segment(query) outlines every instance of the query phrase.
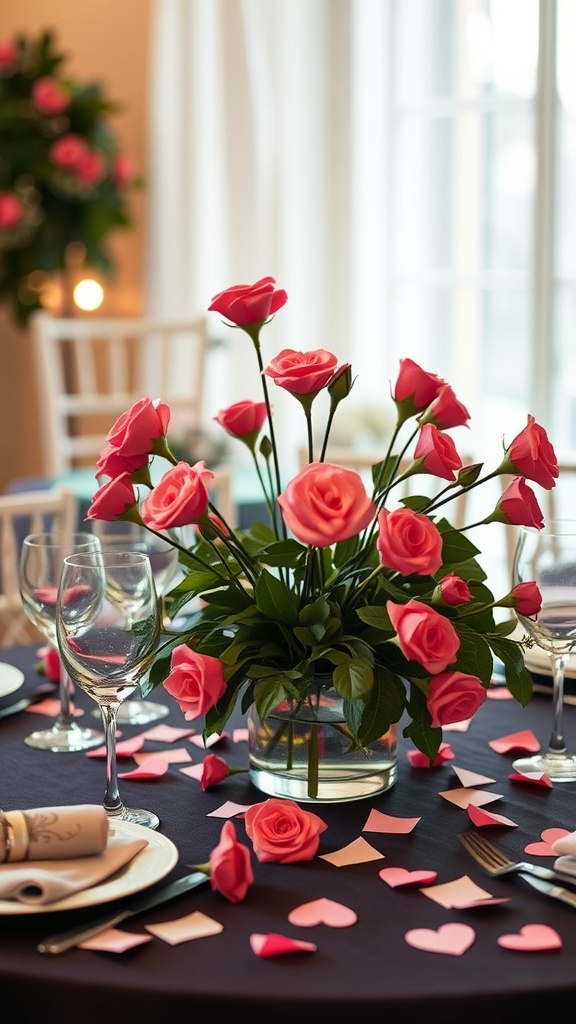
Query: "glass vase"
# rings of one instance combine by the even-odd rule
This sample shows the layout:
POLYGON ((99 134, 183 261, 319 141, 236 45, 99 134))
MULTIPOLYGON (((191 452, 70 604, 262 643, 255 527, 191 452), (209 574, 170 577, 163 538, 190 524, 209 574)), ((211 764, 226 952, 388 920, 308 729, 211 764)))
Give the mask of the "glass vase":
POLYGON ((362 747, 357 746, 352 738, 343 713, 343 701, 332 685, 331 676, 316 677, 306 696, 298 701, 282 701, 262 723, 253 705, 248 712, 248 734, 250 777, 254 785, 269 796, 291 799, 300 802, 343 802, 372 797, 389 789, 397 779, 397 729, 393 724, 384 735, 362 747))

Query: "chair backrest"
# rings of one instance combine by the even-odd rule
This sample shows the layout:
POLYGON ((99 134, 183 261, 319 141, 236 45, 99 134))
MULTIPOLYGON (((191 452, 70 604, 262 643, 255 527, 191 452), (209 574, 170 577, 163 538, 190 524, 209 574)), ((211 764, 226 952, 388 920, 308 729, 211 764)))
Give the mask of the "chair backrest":
POLYGON ((23 609, 19 586, 19 563, 22 544, 25 536, 30 533, 43 532, 57 529, 73 533, 77 528, 78 507, 76 498, 72 491, 65 489, 48 489, 0 496, 0 647, 4 647, 41 641, 42 636, 27 617, 23 609))
POLYGON ((76 467, 92 464, 104 446, 106 434, 117 418, 142 397, 160 398, 170 406, 172 411, 181 410, 196 428, 200 423, 208 344, 207 320, 203 317, 186 320, 165 320, 142 318, 56 318, 43 311, 32 315, 31 327, 37 375, 45 474, 56 476, 76 467))

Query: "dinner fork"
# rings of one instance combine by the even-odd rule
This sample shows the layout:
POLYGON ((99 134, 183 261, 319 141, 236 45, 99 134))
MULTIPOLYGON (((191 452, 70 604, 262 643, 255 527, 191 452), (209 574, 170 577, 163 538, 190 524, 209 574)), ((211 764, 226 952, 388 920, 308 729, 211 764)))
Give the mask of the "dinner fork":
POLYGON ((565 874, 555 869, 534 864, 530 862, 515 862, 510 859, 489 840, 478 832, 470 830, 459 835, 459 839, 465 848, 490 875, 496 877, 516 873, 534 876, 538 878, 576 888, 576 875, 565 874))

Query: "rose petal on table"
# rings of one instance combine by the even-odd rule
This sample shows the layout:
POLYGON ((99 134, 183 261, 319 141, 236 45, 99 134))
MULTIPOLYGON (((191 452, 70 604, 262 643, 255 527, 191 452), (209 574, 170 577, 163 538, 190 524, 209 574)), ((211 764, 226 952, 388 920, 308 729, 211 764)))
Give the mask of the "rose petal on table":
POLYGON ((321 898, 299 905, 288 914, 288 921, 295 926, 304 927, 313 927, 321 924, 334 928, 350 927, 357 922, 357 915, 351 908, 327 898, 321 898))
POLYGON ((540 750, 541 745, 533 731, 528 729, 511 734, 488 741, 488 745, 495 751, 503 754, 515 750, 531 752, 536 752, 540 750))
POLYGON ((188 737, 194 734, 195 730, 187 728, 179 728, 161 723, 143 733, 143 738, 153 741, 164 742, 170 743, 183 738, 188 737))
POLYGON ((384 855, 378 851, 368 843, 361 837, 341 849, 325 855, 319 855, 320 859, 323 859, 336 866, 340 867, 352 864, 357 864, 379 859, 384 859, 384 855))
POLYGON ((524 853, 530 856, 549 856, 556 857, 559 850, 552 845, 570 833, 567 829, 559 828, 548 828, 541 832, 541 842, 530 843, 524 849, 524 853))
POLYGON ((419 750, 408 750, 407 757, 412 767, 419 769, 426 769, 439 766, 446 761, 453 759, 454 755, 452 748, 448 742, 441 743, 437 754, 431 766, 429 758, 419 750))
POLYGON ((303 951, 308 952, 314 952, 318 949, 315 944, 301 940, 293 939, 278 933, 260 934, 262 933, 252 933, 249 940, 252 950, 259 956, 263 958, 290 953, 303 951))
POLYGON ((178 919, 153 924, 145 925, 147 930, 170 945, 176 945, 184 942, 216 935, 223 931, 223 925, 201 912, 197 911, 178 919))
POLYGON ((151 760, 131 771, 117 774, 120 779, 130 779, 134 781, 143 781, 158 778, 164 775, 168 769, 168 765, 167 761, 162 759, 160 755, 155 759, 151 760))
POLYGON ((439 795, 448 801, 464 809, 470 805, 481 806, 493 802, 502 798, 502 794, 496 794, 478 790, 471 788, 461 787, 463 788, 449 790, 440 792, 439 795))
POLYGON ((190 753, 186 748, 178 748, 173 750, 166 750, 153 752, 135 753, 134 759, 138 765, 144 765, 146 762, 157 759, 159 756, 169 764, 189 762, 192 760, 190 753))
POLYGON ((407 834, 413 831, 413 830, 420 821, 421 817, 408 818, 389 815, 376 809, 372 809, 363 827, 362 831, 394 834, 407 834))
POLYGON ((483 810, 482 808, 470 803, 467 808, 468 815, 473 824, 480 827, 484 826, 497 825, 502 826, 517 827, 517 824, 507 817, 483 810))
POLYGON ((474 787, 479 785, 495 783, 495 779, 484 776, 470 770, 460 768, 456 766, 452 766, 452 769, 457 776, 462 786, 469 788, 474 787))
MULTIPOLYGON (((135 753, 141 749, 144 744, 144 735, 138 735, 125 740, 120 741, 116 743, 116 756, 120 758, 125 757, 130 757, 135 753)), ((106 746, 104 745, 90 750, 86 752, 86 756, 92 758, 106 758, 106 746)))
MULTIPOLYGON (((60 714, 61 706, 60 700, 55 698, 49 698, 35 703, 24 709, 26 713, 37 714, 55 718, 60 714)), ((81 717, 85 714, 84 710, 77 708, 73 708, 73 717, 81 717)))
POLYGON ((443 732, 467 732, 471 722, 471 719, 461 721, 447 724, 442 726, 443 732))
POLYGON ((478 886, 469 876, 465 875, 449 882, 420 889, 421 893, 447 909, 451 909, 455 907, 461 907, 466 904, 476 903, 487 899, 491 900, 494 895, 478 886))
POLYGON ((79 944, 79 948, 93 950, 117 953, 121 953, 136 946, 153 941, 152 935, 129 933, 116 928, 111 928, 103 931, 79 944))
POLYGON ((199 781, 201 780, 204 771, 204 767, 203 762, 197 764, 189 765, 179 769, 180 773, 199 781))
POLYGON ((437 878, 437 872, 432 870, 414 870, 410 871, 401 867, 389 867, 380 870, 379 875, 380 879, 393 888, 412 885, 433 884, 437 878))
POLYGON ((230 818, 236 816, 240 816, 245 814, 247 810, 251 805, 243 805, 230 801, 226 801, 219 807, 207 813, 207 817, 230 818))
POLYGON ((460 956, 475 942, 476 934, 473 928, 469 925, 457 923, 449 923, 441 926, 436 931, 426 928, 412 929, 406 933, 405 938, 406 942, 415 948, 425 951, 460 956))
POLYGON ((553 788, 553 784, 548 775, 544 772, 516 772, 516 771, 509 774, 508 778, 514 781, 533 784, 553 788))
POLYGON ((562 948, 562 939, 554 929, 544 924, 527 924, 520 929, 519 933, 504 934, 497 938, 497 942, 501 947, 517 951, 538 951, 562 948))

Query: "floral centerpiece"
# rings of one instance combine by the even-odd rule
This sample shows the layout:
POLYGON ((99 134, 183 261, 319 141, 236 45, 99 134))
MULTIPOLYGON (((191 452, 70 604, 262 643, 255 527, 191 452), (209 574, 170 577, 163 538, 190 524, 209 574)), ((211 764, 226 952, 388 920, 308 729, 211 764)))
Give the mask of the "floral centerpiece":
POLYGON ((204 739, 223 732, 237 701, 253 720, 252 777, 267 793, 309 799, 344 799, 340 787, 323 787, 322 770, 333 735, 346 744, 338 756, 342 772, 348 757, 357 772, 373 773, 373 745, 387 739, 388 772, 379 764, 381 790, 394 782, 394 729, 402 719, 403 733, 433 764, 442 742, 442 726, 472 717, 485 700, 495 657, 503 662, 508 690, 524 706, 531 697, 532 680, 524 665, 523 642, 513 638, 514 618, 496 623, 494 608, 516 609, 526 615, 536 614, 542 600, 535 583, 523 583, 496 600, 489 588, 467 525, 457 530, 449 521, 450 502, 493 477, 511 476, 498 501, 476 525, 495 523, 543 527, 543 515, 527 479, 551 489, 559 472, 555 453, 544 429, 529 415, 526 426, 503 452, 499 465, 486 472, 482 463, 464 466, 448 430, 467 423, 470 415, 446 381, 403 358, 392 394, 397 419, 386 450, 372 468, 371 494, 356 471, 325 461, 332 421, 353 387, 351 367, 324 349, 304 352, 286 349, 265 364, 260 332, 288 299, 270 277, 218 293, 209 307, 245 334, 255 355, 262 386, 263 401, 239 401, 214 416, 227 433, 249 448, 270 518, 243 531, 224 521, 209 496, 211 473, 204 463, 177 462, 166 443, 171 411, 161 400, 144 397, 114 423, 97 466, 97 478, 108 478, 93 496, 88 519, 132 519, 177 545, 183 576, 168 596, 171 620, 186 619, 159 646, 148 689, 161 683, 178 702, 187 720, 204 719, 204 739), (308 434, 309 464, 288 482, 282 476, 268 381, 292 394, 302 411, 308 434), (328 392, 329 410, 321 449, 313 451, 313 407, 321 391, 328 392), (287 780, 298 771, 307 789, 286 786, 275 793, 269 779, 276 772, 287 780), (418 475, 423 480, 418 494, 394 500, 401 482, 418 475), (161 458, 171 464, 154 487, 150 475, 150 461, 161 458), (266 775, 258 758, 274 753, 276 766, 266 775), (195 524, 193 542, 183 544, 181 530, 195 524), (304 711, 304 728, 295 724, 304 711))
POLYGON ((63 55, 55 50, 50 32, 44 32, 35 40, 21 36, 0 42, 0 291, 10 299, 16 317, 22 324, 41 303, 42 274, 66 269, 70 243, 81 243, 84 263, 108 273, 113 266, 105 244, 111 229, 129 226, 128 189, 141 184, 130 157, 122 151, 107 121, 117 108, 104 95, 99 83, 80 84, 62 72, 63 55))

